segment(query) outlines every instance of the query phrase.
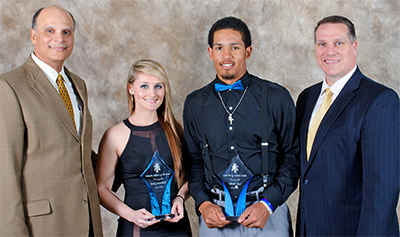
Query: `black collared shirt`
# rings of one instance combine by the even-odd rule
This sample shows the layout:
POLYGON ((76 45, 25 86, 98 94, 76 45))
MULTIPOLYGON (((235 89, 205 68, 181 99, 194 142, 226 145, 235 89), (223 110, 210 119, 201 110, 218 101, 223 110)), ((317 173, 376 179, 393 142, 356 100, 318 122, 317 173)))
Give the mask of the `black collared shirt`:
MULTIPOLYGON (((261 79, 247 73, 241 79, 244 88, 248 87, 247 91, 238 107, 232 116, 234 120, 231 125, 228 119, 228 115, 223 106, 218 94, 213 87, 215 83, 226 84, 217 78, 212 82, 204 87, 191 93, 186 98, 183 115, 186 142, 190 156, 190 164, 187 174, 190 192, 196 203, 196 209, 203 201, 210 201, 209 192, 213 186, 223 189, 221 182, 218 178, 214 179, 209 175, 205 175, 205 169, 210 169, 210 164, 205 164, 202 153, 202 140, 198 124, 197 93, 202 93, 202 100, 203 106, 202 115, 204 131, 209 147, 209 151, 215 174, 219 173, 227 167, 234 155, 238 152, 246 166, 255 174, 249 185, 248 191, 256 190, 263 185, 261 175, 262 170, 261 165, 262 154, 261 149, 261 103, 262 83, 261 79)), ((262 196, 268 199, 274 208, 284 203, 291 193, 296 189, 299 175, 299 164, 295 157, 298 145, 294 145, 295 109, 293 101, 288 91, 278 84, 269 82, 268 99, 269 159, 275 160, 273 169, 275 173, 273 184, 263 191, 262 196)), ((220 93, 227 110, 232 113, 245 90, 228 90, 220 93)))

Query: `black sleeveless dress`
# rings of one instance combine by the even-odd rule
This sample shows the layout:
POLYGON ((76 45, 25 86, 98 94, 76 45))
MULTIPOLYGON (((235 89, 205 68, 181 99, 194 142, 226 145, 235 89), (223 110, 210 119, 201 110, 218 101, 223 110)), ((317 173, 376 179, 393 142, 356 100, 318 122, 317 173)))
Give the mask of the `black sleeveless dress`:
MULTIPOLYGON (((125 189, 125 198, 124 202, 130 207, 135 210, 144 208, 151 213, 151 206, 150 197, 147 185, 140 176, 149 164, 156 150, 167 166, 173 169, 173 161, 171 153, 165 133, 162 129, 161 125, 158 121, 152 125, 140 127, 132 125, 127 118, 123 122, 132 131, 128 142, 119 160, 116 172, 116 176, 120 176, 125 189)), ((141 228, 133 223, 119 217, 118 223, 117 236, 191 236, 189 220, 185 212, 185 216, 177 223, 162 221, 146 228, 141 228)), ((172 181, 170 193, 171 201, 175 198, 179 190, 174 178, 172 181)))

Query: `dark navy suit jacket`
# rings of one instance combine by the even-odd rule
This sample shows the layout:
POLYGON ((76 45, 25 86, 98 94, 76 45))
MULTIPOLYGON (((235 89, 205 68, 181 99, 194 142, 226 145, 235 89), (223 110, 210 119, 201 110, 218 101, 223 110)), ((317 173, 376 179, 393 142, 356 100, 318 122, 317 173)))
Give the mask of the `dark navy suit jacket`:
POLYGON ((399 196, 399 161, 400 157, 399 98, 395 91, 373 81, 362 74, 358 68, 332 104, 322 121, 315 137, 309 162, 306 159, 306 145, 309 122, 315 104, 320 93, 322 82, 306 89, 300 94, 297 103, 297 130, 300 141, 300 153, 298 154, 301 164, 300 194, 296 235, 301 236, 391 236, 399 235, 399 227, 396 212, 396 207, 399 196))

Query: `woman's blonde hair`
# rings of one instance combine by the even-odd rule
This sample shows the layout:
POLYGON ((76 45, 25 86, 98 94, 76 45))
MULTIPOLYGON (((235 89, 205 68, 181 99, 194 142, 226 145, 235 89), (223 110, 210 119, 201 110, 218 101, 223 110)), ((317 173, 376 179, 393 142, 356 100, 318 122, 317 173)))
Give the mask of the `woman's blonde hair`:
POLYGON ((183 144, 182 146, 183 136, 183 130, 182 126, 175 118, 172 111, 171 92, 169 81, 166 71, 158 62, 147 59, 143 59, 135 62, 131 67, 128 74, 127 87, 128 103, 131 115, 135 110, 134 96, 129 93, 129 85, 135 81, 139 73, 142 73, 153 76, 161 80, 164 85, 165 93, 163 102, 157 110, 158 118, 165 133, 169 144, 174 163, 175 178, 179 186, 182 185, 184 178, 184 172, 182 154, 183 144))

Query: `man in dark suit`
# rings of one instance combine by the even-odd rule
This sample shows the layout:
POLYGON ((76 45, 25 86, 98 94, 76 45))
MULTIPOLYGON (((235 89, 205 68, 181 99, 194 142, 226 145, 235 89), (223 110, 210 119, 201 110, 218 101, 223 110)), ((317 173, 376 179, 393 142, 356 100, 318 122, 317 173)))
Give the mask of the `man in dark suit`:
POLYGON ((32 20, 31 40, 36 48, 23 65, 10 72, 0 75, 0 210, 0 235, 9 236, 102 236, 101 216, 97 188, 91 161, 92 121, 87 102, 87 92, 85 82, 64 67, 64 62, 73 51, 75 22, 71 14, 60 7, 54 6, 38 10, 32 20))
POLYGON ((324 81, 304 90, 300 95, 297 102, 297 129, 301 146, 299 156, 301 164, 300 198, 299 203, 296 236, 390 236, 400 235, 396 211, 399 194, 399 164, 400 152, 399 133, 399 98, 395 91, 375 82, 363 75, 356 64, 357 44, 354 26, 349 19, 339 16, 330 16, 321 20, 315 29, 315 51, 318 64, 325 74, 324 81))

